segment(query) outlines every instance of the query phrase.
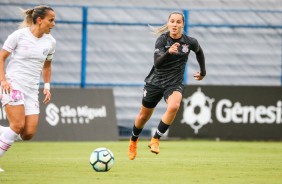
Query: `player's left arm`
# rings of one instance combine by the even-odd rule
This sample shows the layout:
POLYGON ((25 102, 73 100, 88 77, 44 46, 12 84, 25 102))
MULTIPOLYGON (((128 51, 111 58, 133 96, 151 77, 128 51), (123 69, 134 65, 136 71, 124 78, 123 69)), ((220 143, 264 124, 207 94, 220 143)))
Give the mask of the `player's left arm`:
POLYGON ((44 83, 44 88, 43 93, 45 96, 43 103, 46 104, 51 100, 50 84, 51 78, 51 65, 53 57, 55 52, 56 45, 56 41, 50 34, 49 37, 51 41, 51 49, 50 49, 43 66, 42 75, 42 76, 44 83))
POLYGON ((51 99, 50 85, 51 77, 51 66, 52 60, 46 60, 44 63, 44 64, 42 72, 42 76, 44 83, 44 88, 43 93, 45 97, 43 101, 44 104, 48 103, 51 99))
POLYGON ((195 80, 202 80, 206 75, 205 62, 205 58, 203 50, 196 39, 194 39, 193 42, 194 42, 193 45, 194 46, 192 50, 195 52, 197 61, 198 61, 200 68, 200 72, 196 72, 194 75, 195 80))

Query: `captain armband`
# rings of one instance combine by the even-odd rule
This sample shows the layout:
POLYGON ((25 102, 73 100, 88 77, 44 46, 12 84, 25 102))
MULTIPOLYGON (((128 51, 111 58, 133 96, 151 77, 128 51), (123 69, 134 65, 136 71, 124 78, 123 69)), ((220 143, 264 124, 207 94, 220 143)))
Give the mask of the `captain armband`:
POLYGON ((47 60, 52 60, 53 58, 53 54, 48 54, 48 55, 46 59, 47 60))

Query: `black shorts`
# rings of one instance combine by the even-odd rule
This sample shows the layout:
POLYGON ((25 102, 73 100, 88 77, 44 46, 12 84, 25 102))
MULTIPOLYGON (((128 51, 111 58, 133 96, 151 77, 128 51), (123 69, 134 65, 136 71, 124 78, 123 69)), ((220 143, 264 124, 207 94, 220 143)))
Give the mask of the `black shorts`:
POLYGON ((183 94, 184 86, 185 85, 181 84, 165 87, 167 88, 162 88, 149 84, 145 84, 143 91, 143 94, 142 105, 147 108, 155 108, 156 106, 162 98, 163 96, 165 101, 169 98, 169 97, 174 91, 178 91, 182 94, 183 94))

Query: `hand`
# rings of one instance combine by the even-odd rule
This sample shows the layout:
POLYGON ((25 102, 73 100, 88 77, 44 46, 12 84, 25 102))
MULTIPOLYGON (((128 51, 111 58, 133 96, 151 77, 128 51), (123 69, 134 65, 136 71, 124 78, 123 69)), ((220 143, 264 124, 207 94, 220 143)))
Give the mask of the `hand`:
POLYGON ((201 80, 205 77, 203 76, 202 75, 201 77, 200 72, 196 72, 194 75, 194 79, 197 80, 201 80))
POLYGON ((178 52, 178 47, 181 45, 177 42, 175 43, 169 48, 168 52, 171 54, 177 54, 178 52))
POLYGON ((9 94, 10 92, 11 90, 12 92, 12 87, 10 83, 9 83, 5 80, 3 81, 1 81, 1 93, 4 94, 9 94))
POLYGON ((46 103, 50 102, 51 98, 51 93, 49 89, 45 89, 44 88, 43 93, 45 96, 45 97, 43 101, 44 104, 48 104, 46 103))

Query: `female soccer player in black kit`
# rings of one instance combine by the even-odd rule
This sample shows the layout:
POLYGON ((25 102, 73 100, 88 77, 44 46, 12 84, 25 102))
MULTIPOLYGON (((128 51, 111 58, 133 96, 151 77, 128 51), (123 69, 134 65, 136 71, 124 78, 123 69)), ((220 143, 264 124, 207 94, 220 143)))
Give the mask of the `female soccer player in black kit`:
POLYGON ((181 103, 184 86, 183 83, 183 79, 185 67, 191 49, 195 54, 200 67, 200 72, 196 72, 194 75, 195 80, 202 80, 206 74, 204 53, 198 42, 195 38, 190 37, 183 34, 184 20, 184 15, 179 12, 172 12, 168 18, 168 22, 162 27, 154 31, 157 34, 161 34, 157 39, 155 44, 154 59, 154 65, 145 80, 144 90, 141 109, 135 120, 128 150, 128 156, 130 160, 136 159, 137 151, 137 146, 138 138, 144 126, 151 116, 156 106, 163 97, 167 104, 167 108, 162 117, 154 136, 148 145, 152 152, 156 154, 160 153, 159 146, 159 139, 168 129, 172 123, 176 115, 181 103))

